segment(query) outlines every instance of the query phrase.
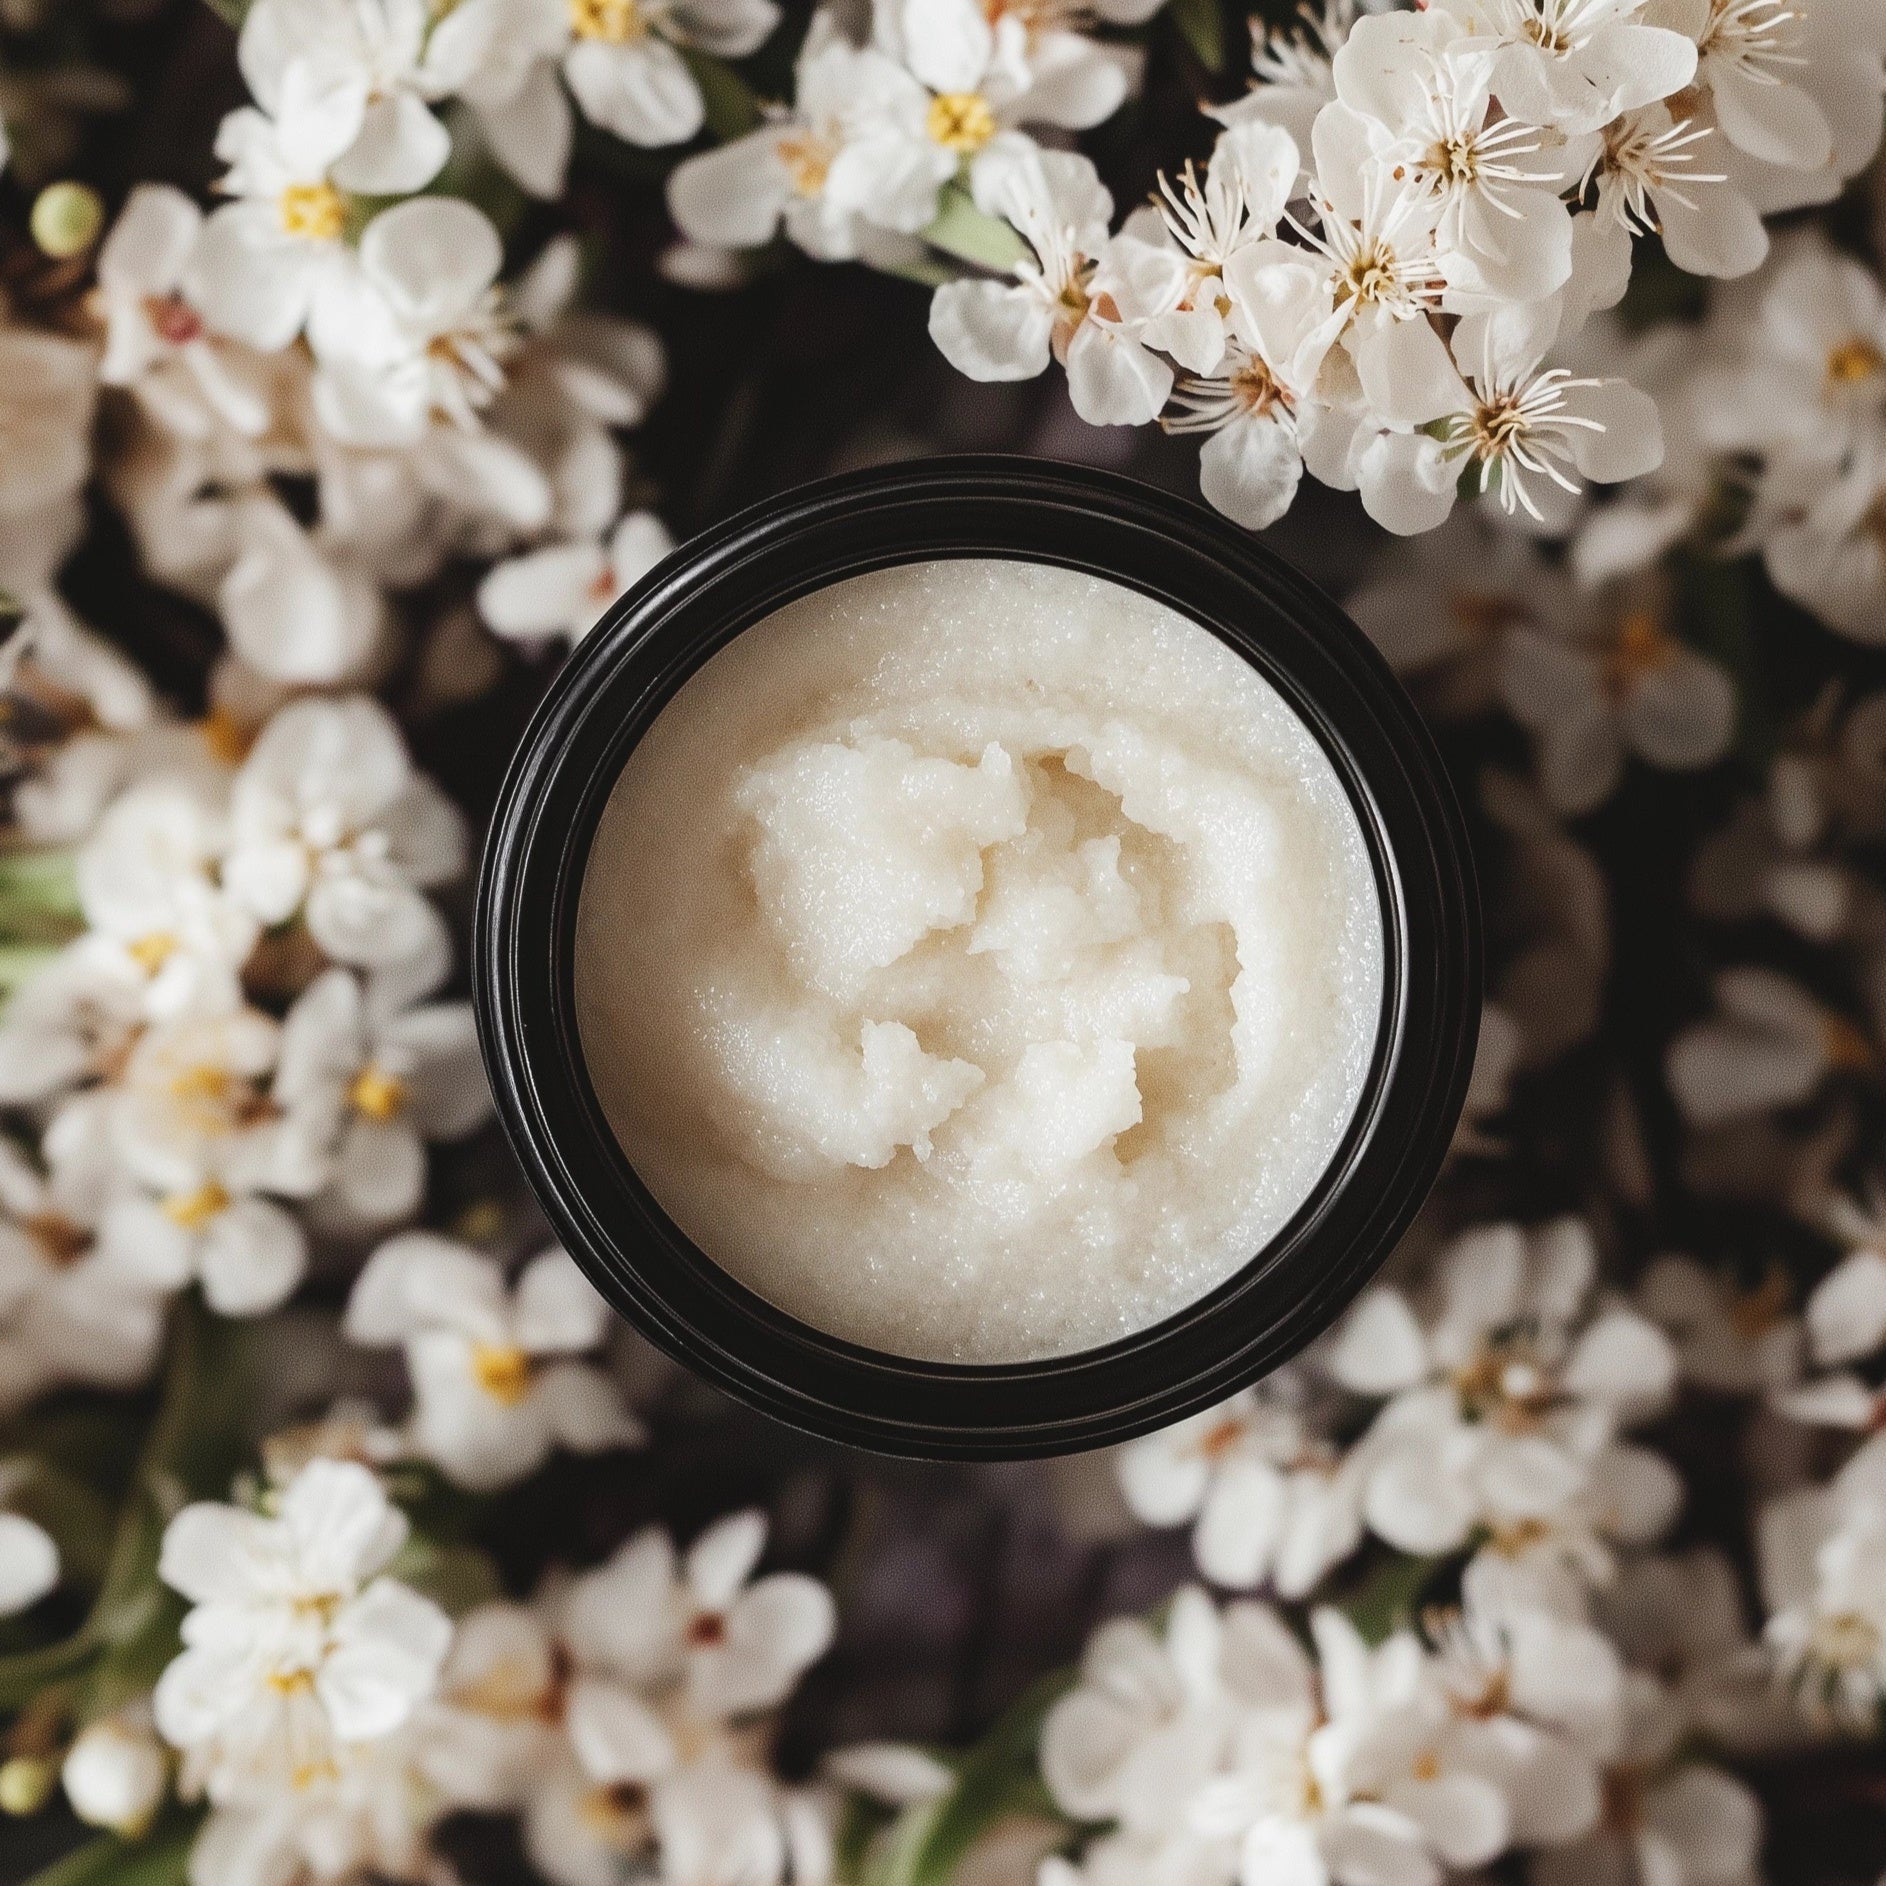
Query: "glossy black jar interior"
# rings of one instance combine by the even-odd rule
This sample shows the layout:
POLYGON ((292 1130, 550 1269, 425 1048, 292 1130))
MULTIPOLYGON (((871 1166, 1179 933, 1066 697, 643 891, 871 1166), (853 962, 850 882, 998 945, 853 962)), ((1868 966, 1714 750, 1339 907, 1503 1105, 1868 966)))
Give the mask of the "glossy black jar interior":
POLYGON ((819 483, 750 510, 683 546, 618 603, 570 656, 512 762, 489 836, 478 896, 473 974, 481 1043, 501 1117, 538 1197, 569 1250, 610 1303, 661 1348, 753 1406, 814 1433, 877 1451, 934 1457, 1015 1458, 1114 1443, 1194 1413, 1278 1366, 1325 1329, 1379 1265, 1424 1200, 1446 1154, 1470 1075, 1480 1013, 1480 929, 1472 868, 1457 806, 1418 714, 1363 635, 1315 587, 1244 533, 1203 508, 1115 476, 1023 458, 929 460, 819 483), (574 999, 577 908, 595 828, 629 751, 680 686, 732 637, 807 592, 888 565, 956 557, 1005 558, 1067 566, 1143 592, 1202 624, 1253 665, 1316 734, 1349 793, 1373 861, 1384 929, 1384 1007, 1368 1079, 1341 1149, 1291 1221, 1243 1270, 1172 1318, 1100 1349, 1024 1363, 972 1366, 916 1360, 861 1348, 794 1319, 734 1280, 672 1224, 636 1176, 601 1110, 584 1063, 574 999))

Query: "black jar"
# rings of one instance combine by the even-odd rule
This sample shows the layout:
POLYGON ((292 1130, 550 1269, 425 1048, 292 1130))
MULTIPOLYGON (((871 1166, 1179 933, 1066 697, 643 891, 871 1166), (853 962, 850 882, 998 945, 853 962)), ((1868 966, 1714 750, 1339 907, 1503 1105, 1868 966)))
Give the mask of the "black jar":
POLYGON ((485 853, 477 904, 473 978, 481 1044, 500 1115, 537 1196, 570 1252, 606 1299, 661 1349, 766 1414, 843 1443, 908 1456, 998 1459, 1062 1453, 1125 1440, 1203 1409, 1278 1366, 1325 1330, 1381 1263, 1429 1193, 1457 1123, 1471 1070, 1480 1015, 1481 949, 1477 894, 1459 810, 1420 717, 1367 640, 1322 593, 1246 534, 1201 507, 1113 475, 1023 458, 942 458, 820 482, 751 509, 684 545, 616 604, 574 651, 534 717, 504 782, 485 853), (1349 793, 1374 863, 1384 929, 1383 1011, 1371 1068, 1342 1147, 1291 1221, 1243 1270, 1167 1320, 1099 1349, 1024 1363, 976 1366, 923 1361, 863 1348, 794 1319, 737 1281, 683 1236, 635 1175, 604 1115, 585 1067, 574 1002, 576 914, 593 834, 628 753, 671 697, 729 639, 805 593, 884 566, 957 556, 1064 565, 1145 593, 1205 626, 1258 670, 1317 736, 1349 793))

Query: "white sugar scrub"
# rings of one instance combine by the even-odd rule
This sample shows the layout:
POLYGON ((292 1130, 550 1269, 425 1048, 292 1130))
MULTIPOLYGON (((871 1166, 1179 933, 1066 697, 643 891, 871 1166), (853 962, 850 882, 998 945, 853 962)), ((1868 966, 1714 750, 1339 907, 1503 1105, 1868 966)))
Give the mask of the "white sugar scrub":
POLYGON ((632 751, 595 833, 579 907, 574 986, 584 1061, 627 1158, 665 1212, 709 1257, 773 1304, 831 1334, 901 1356, 972 1363, 1018 1362, 1091 1349, 1167 1319, 1248 1264, 1304 1201, 1338 1149, 1364 1086, 1383 1005, 1383 917, 1356 812, 1318 741, 1277 692, 1229 646, 1169 607, 1097 577, 1022 561, 948 560, 899 566, 813 592, 738 636, 688 680, 632 751))

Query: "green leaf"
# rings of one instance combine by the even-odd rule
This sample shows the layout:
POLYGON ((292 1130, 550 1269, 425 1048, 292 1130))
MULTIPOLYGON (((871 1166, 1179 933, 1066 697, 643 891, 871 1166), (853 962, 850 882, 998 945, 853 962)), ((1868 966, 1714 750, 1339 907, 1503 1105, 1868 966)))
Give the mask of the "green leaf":
POLYGON ((974 1842, 998 1821, 1018 1812, 1062 1820, 1037 1773, 1040 1730, 1048 1710, 1074 1684, 1074 1671, 1056 1671, 1035 1684, 960 1761, 953 1789, 938 1800, 904 1812, 871 1872, 871 1886, 945 1886, 974 1842))
POLYGON ((1172 0, 1168 10, 1173 23, 1188 46, 1206 70, 1215 73, 1223 70, 1226 59, 1223 15, 1216 0, 1172 0))
POLYGON ((140 1841, 128 1841, 109 1834, 87 1842, 58 1862, 25 1880, 21 1886, 183 1886, 188 1878, 188 1859, 198 1824, 194 1817, 165 1816, 157 1830, 140 1841))
POLYGON ((0 854, 0 940, 11 945, 48 946, 67 942, 85 927, 77 892, 74 854, 68 850, 47 848, 0 854))
POLYGON ((24 985, 38 976, 59 953, 58 945, 36 943, 31 944, 0 943, 0 1003, 11 998, 24 985))
POLYGON ((1371 1644, 1379 1644, 1415 1618, 1421 1596, 1445 1561, 1434 1557, 1413 1557, 1397 1554, 1378 1566, 1341 1606, 1360 1634, 1371 1644))
POLYGON ((758 126, 762 117, 757 99, 738 72, 724 62, 693 47, 680 49, 702 95, 707 129, 718 140, 726 143, 744 135, 758 126))
POLYGON ((116 1669, 158 1668, 175 1653, 177 1606, 156 1576, 164 1528, 177 1508, 190 1499, 224 1494, 247 1446, 243 1422, 252 1387, 245 1359, 248 1337, 239 1326, 212 1317, 187 1296, 172 1309, 163 1390, 139 1465, 119 1515, 96 1598, 86 1618, 70 1637, 36 1649, 0 1658, 0 1709, 21 1709, 47 1686, 79 1675, 103 1657, 116 1669))
POLYGON ((918 257, 903 261, 871 260, 867 265, 882 274, 933 289, 960 278, 960 270, 940 260, 918 257))
POLYGON ((1674 562, 1682 624, 1686 639, 1721 665, 1734 681, 1738 703, 1736 756, 1751 773, 1765 780, 1779 738, 1760 654, 1753 563, 1682 552, 1674 562))
POLYGON ((240 28, 254 0, 206 0, 207 5, 233 28, 240 28))
POLYGON ((466 1543, 441 1543, 415 1531, 387 1566, 387 1573, 429 1597, 455 1617, 502 1595, 503 1587, 495 1562, 482 1548, 466 1543))
POLYGON ((1025 241, 1009 225, 980 211, 962 185, 951 182, 939 195, 937 217, 921 232, 924 240, 942 251, 995 272, 1006 272, 1030 253, 1025 241))
POLYGON ((42 1527, 58 1545, 62 1578, 84 1584, 97 1584, 105 1573, 116 1516, 104 1498, 89 1484, 40 1459, 26 1458, 0 1464, 0 1474, 17 1468, 19 1478, 6 1504, 42 1527))

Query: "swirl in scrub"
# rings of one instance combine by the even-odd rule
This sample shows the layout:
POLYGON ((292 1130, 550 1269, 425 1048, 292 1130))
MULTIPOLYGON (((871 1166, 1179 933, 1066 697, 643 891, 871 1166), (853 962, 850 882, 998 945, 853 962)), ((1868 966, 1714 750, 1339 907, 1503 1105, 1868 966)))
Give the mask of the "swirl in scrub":
POLYGON ((831 1333, 904 1356, 972 1363, 1031 1360, 1105 1345, 1172 1315, 1248 1264, 1301 1204, 1337 1151, 1365 1083, 1383 1004, 1383 919, 1355 810, 1313 734, 1251 665, 1190 619, 1117 584, 1042 564, 989 560, 908 564, 818 590, 736 637, 685 684, 632 752, 600 823, 582 889, 576 967, 580 1036, 598 1095, 627 1156, 664 1210, 709 1257, 777 1306, 831 1333))

